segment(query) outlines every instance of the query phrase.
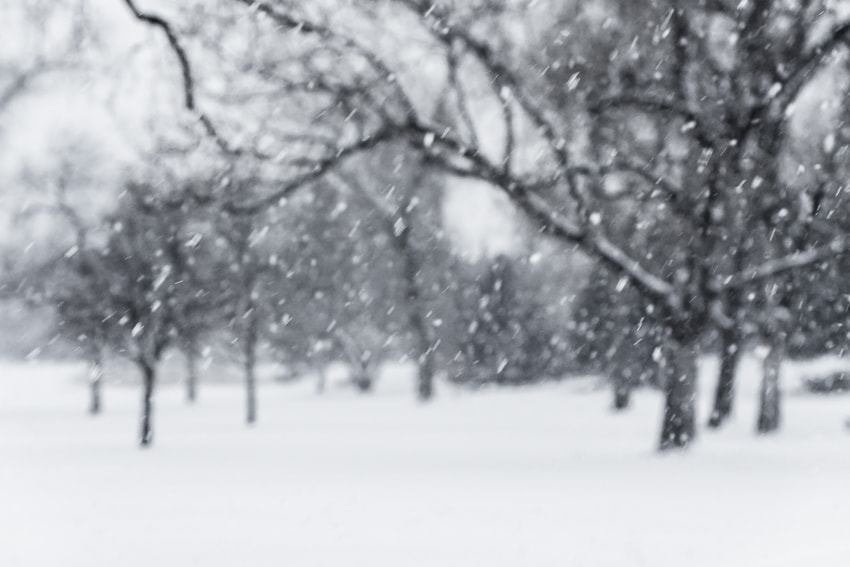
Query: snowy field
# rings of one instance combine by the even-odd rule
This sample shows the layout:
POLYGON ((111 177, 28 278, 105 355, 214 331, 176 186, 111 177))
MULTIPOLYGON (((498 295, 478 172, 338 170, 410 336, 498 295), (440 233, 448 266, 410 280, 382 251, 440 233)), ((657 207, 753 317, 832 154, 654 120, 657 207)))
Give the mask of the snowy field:
MULTIPOLYGON (((253 428, 242 426, 242 392, 235 384, 202 385, 198 405, 187 408, 179 385, 164 386, 157 396, 155 446, 146 452, 135 448, 138 390, 130 385, 112 385, 105 389, 105 415, 88 417, 81 365, 6 363, 0 377, 0 567, 318 566, 557 567, 850 566, 850 434, 843 426, 850 409, 850 397, 815 397, 790 390, 785 399, 783 431, 773 438, 754 437, 755 366, 744 365, 742 393, 733 422, 719 433, 702 432, 698 444, 685 454, 660 456, 654 450, 660 417, 660 394, 641 391, 629 413, 616 416, 608 410, 610 396, 587 379, 528 389, 471 393, 441 387, 434 404, 423 408, 414 402, 410 382, 400 373, 384 377, 370 398, 337 387, 317 398, 311 383, 261 383, 259 424, 253 428)), ((710 381, 703 380, 701 424, 704 420, 710 381)))

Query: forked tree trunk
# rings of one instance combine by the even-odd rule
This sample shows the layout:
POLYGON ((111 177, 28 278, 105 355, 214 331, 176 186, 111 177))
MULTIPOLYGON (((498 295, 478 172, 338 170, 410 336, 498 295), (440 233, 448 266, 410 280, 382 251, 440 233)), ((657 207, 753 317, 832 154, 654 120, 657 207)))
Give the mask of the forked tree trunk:
POLYGON ((197 400, 197 361, 198 359, 196 347, 193 344, 186 349, 186 362, 187 366, 186 385, 186 401, 191 404, 197 400))
POLYGON ((723 424, 731 414, 734 401, 736 372, 740 354, 740 344, 738 334, 733 330, 724 330, 721 334, 721 354, 719 371, 712 411, 708 423, 709 427, 716 428, 723 424))
POLYGON ((679 343, 671 340, 666 351, 664 364, 669 365, 665 369, 665 404, 659 449, 663 451, 674 449, 682 449, 687 447, 695 437, 695 404, 697 375, 696 350, 694 346, 679 343))
POLYGON ((143 360, 138 363, 142 371, 142 382, 143 390, 141 414, 141 425, 139 442, 141 447, 147 447, 151 445, 153 440, 153 430, 152 426, 153 412, 153 396, 155 384, 155 369, 153 364, 143 360))
POLYGON ((760 389, 759 406, 759 411, 757 423, 757 433, 766 434, 778 430, 781 422, 780 408, 781 404, 781 393, 779 381, 782 360, 784 356, 784 345, 782 340, 775 340, 763 362, 763 375, 760 389))
POLYGON ((90 398, 89 413, 92 415, 97 415, 101 413, 102 407, 101 391, 104 372, 103 367, 102 355, 98 352, 94 354, 90 370, 90 398))

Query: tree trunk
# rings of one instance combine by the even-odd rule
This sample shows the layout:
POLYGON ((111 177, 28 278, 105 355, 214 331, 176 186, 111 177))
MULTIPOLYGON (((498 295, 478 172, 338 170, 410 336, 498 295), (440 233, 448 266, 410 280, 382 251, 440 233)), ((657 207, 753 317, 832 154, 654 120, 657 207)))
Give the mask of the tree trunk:
POLYGON ((364 363, 356 371, 357 373, 354 381, 357 388, 360 393, 367 393, 371 392, 373 385, 373 378, 371 369, 369 365, 364 363))
POLYGON ((665 372, 665 404, 659 449, 663 451, 673 449, 685 449, 695 437, 695 404, 697 375, 696 350, 693 345, 680 343, 671 339, 663 364, 668 365, 665 372))
POLYGON ((316 368, 317 377, 316 390, 317 395, 321 395, 325 392, 327 377, 326 371, 324 365, 318 365, 316 368))
POLYGON ((360 393, 365 394, 371 392, 373 384, 372 380, 369 376, 365 374, 361 374, 355 381, 355 385, 360 393))
POLYGON ((632 371, 624 361, 618 360, 609 365, 609 373, 612 384, 614 396, 613 407, 614 411, 619 411, 627 409, 630 404, 631 393, 633 386, 632 371))
POLYGON ((244 370, 246 394, 246 423, 250 425, 255 423, 257 418, 257 407, 256 384, 255 370, 256 358, 256 323, 253 321, 248 322, 243 344, 244 346, 244 370))
POLYGON ((142 360, 138 363, 142 371, 143 389, 141 420, 141 426, 139 442, 141 447, 147 447, 151 445, 153 440, 152 415, 153 409, 153 395, 155 384, 155 370, 154 365, 147 361, 142 360))
POLYGON ((782 360, 784 356, 784 346, 781 339, 774 342, 764 360, 763 365, 763 375, 760 390, 760 404, 757 425, 757 433, 762 434, 770 433, 778 430, 781 420, 780 408, 781 394, 779 379, 782 360))
POLYGON ((90 370, 90 400, 89 413, 92 415, 97 415, 101 413, 102 406, 101 397, 101 391, 103 376, 103 363, 101 353, 96 353, 93 357, 92 364, 90 370))
POLYGON ((417 279, 420 271, 419 263, 415 251, 409 241, 411 230, 409 219, 401 217, 402 228, 395 232, 394 241, 399 252, 402 257, 407 306, 411 328, 416 335, 417 385, 417 397, 419 401, 426 402, 433 398, 434 392, 434 369, 433 352, 428 325, 421 304, 421 295, 417 279))
POLYGON ((434 391, 433 381, 434 375, 434 368, 433 353, 430 348, 430 345, 425 344, 422 348, 425 351, 418 357, 418 386, 417 391, 418 399, 423 402, 428 401, 433 397, 434 391))
POLYGON ((371 391, 373 384, 373 378, 371 365, 365 352, 357 342, 351 335, 338 326, 333 333, 341 345, 348 360, 351 371, 351 381, 360 393, 367 393, 371 391))
POLYGON ((255 424, 257 417, 256 380, 254 367, 255 365, 253 358, 245 361, 245 370, 246 400, 246 424, 255 424))
POLYGON ((740 354, 740 346, 738 334, 733 330, 724 330, 721 334, 721 354, 719 374, 715 392, 713 407, 708 426, 712 428, 716 428, 723 424, 731 414, 733 406, 735 391, 735 377, 740 354))
POLYGON ((615 379, 614 386, 614 402, 613 407, 615 411, 621 411, 626 409, 630 406, 631 393, 632 387, 628 384, 622 382, 622 377, 619 380, 615 379))
POLYGON ((186 382, 186 401, 191 404, 197 400, 197 360, 198 358, 196 349, 194 345, 190 345, 186 350, 185 356, 186 356, 187 369, 186 382))

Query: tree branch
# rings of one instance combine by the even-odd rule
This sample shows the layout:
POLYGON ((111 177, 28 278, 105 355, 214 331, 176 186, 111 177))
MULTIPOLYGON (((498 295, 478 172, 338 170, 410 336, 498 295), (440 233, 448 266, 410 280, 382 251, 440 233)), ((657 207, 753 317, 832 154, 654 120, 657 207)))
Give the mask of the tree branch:
POLYGON ((659 191, 673 207, 676 212, 688 218, 693 218, 694 211, 683 198, 683 193, 680 187, 671 182, 663 176, 656 174, 645 165, 619 155, 614 162, 609 165, 595 167, 590 165, 580 165, 570 168, 575 174, 590 177, 599 178, 608 175, 626 173, 636 175, 642 179, 655 191, 659 191))
POLYGON ((694 130, 701 145, 715 149, 719 146, 717 134, 712 132, 700 112, 685 102, 673 96, 625 92, 605 97, 590 105, 589 109, 592 114, 601 114, 607 110, 630 106, 649 112, 668 112, 673 113, 694 124, 694 130))
POLYGON ((461 118, 468 130, 471 144, 476 147, 480 146, 477 130, 470 112, 465 91, 460 83, 458 75, 458 58, 455 52, 454 46, 450 46, 447 52, 447 79, 449 87, 453 87, 456 98, 456 102, 461 118))
MULTIPOLYGON (((565 139, 558 134, 555 122, 526 91, 516 72, 500 61, 489 45, 475 38, 465 30, 451 24, 448 12, 437 7, 433 2, 416 0, 397 0, 425 20, 431 19, 436 25, 431 27, 432 36, 448 48, 455 42, 464 45, 469 53, 478 61, 491 76, 490 82, 501 102, 505 89, 513 93, 518 104, 539 130, 563 168, 568 167, 570 158, 565 139)), ((571 186, 569 191, 577 196, 575 188, 571 186)))
MULTIPOLYGON (((399 123, 389 122, 378 131, 352 144, 340 148, 333 154, 317 160, 310 171, 287 181, 270 194, 246 203, 226 202, 224 208, 232 214, 250 215, 272 206, 298 189, 305 186, 337 168, 349 157, 371 149, 385 142, 403 137, 435 157, 434 146, 451 149, 453 157, 465 160, 473 167, 467 173, 491 183, 507 192, 520 207, 545 230, 575 244, 631 278, 638 288, 673 305, 682 305, 671 284, 649 272, 603 235, 575 224, 560 215, 539 195, 520 184, 501 167, 496 167, 480 155, 477 148, 468 146, 451 136, 437 131, 420 120, 412 103, 395 80, 394 75, 382 60, 362 45, 323 26, 307 21, 303 21, 278 11, 264 1, 235 0, 264 13, 285 29, 315 34, 325 39, 340 41, 364 57, 387 82, 395 85, 401 101, 407 112, 406 121, 399 123)), ((515 74, 499 61, 489 47, 462 31, 449 27, 446 34, 434 33, 447 46, 454 40, 461 41, 492 76, 499 96, 506 87, 514 94, 520 106, 542 132, 550 147, 560 158, 560 170, 568 174, 569 156, 565 141, 557 135, 554 123, 533 103, 515 74)), ((190 63, 183 48, 169 23, 160 17, 140 12, 132 0, 124 0, 136 18, 163 31, 180 64, 183 80, 184 106, 199 114, 206 131, 227 153, 240 153, 229 147, 217 132, 209 118, 197 109, 190 63)), ((412 0, 401 0, 416 10, 424 18, 432 16, 432 10, 412 0)), ((442 166, 451 171, 451 164, 445 157, 442 166)), ((570 180, 571 192, 577 192, 570 180)))
POLYGON ((26 71, 17 76, 0 94, 0 112, 15 99, 20 94, 24 91, 31 78, 31 71, 26 71))
POLYGON ((234 0, 237 2, 247 6, 253 10, 257 10, 269 17, 283 30, 315 35, 326 40, 339 41, 342 45, 365 59, 385 82, 393 87, 403 107, 404 112, 410 116, 416 114, 415 108, 410 98, 396 79, 396 74, 371 50, 363 44, 328 27, 302 18, 297 18, 287 13, 278 10, 267 2, 262 0, 234 0))
POLYGON ((349 190, 358 194, 362 197, 373 207, 380 212, 382 219, 392 228, 393 222, 397 215, 398 209, 394 207, 376 191, 374 191, 350 175, 345 178, 342 177, 339 172, 331 172, 326 177, 327 181, 341 191, 349 190))
POLYGON ((782 257, 767 261, 758 266, 741 271, 726 279, 720 286, 722 290, 737 288, 751 283, 755 283, 785 272, 807 267, 815 263, 826 260, 832 257, 847 254, 850 250, 850 237, 842 236, 835 239, 830 243, 800 252, 796 252, 782 257))
POLYGON ((233 214, 244 215, 256 214, 287 197, 297 190, 333 171, 341 165, 346 159, 355 155, 372 149, 392 139, 403 137, 406 133, 406 128, 388 126, 371 135, 367 136, 352 144, 338 148, 334 154, 315 161, 310 171, 287 181, 270 194, 248 202, 239 203, 231 201, 226 202, 224 206, 227 211, 233 214))
POLYGON ((220 135, 212 121, 205 113, 198 108, 195 96, 195 82, 193 77, 191 65, 185 50, 174 31, 170 23, 160 16, 143 12, 136 7, 135 0, 124 0, 136 19, 143 22, 152 27, 159 28, 165 35, 172 51, 178 59, 182 78, 184 103, 185 108, 196 115, 205 132, 214 139, 219 148, 228 154, 237 155, 244 153, 240 150, 231 147, 225 139, 220 135))
POLYGON ((817 71, 826 61, 839 45, 850 41, 850 21, 846 21, 835 27, 825 39, 813 48, 789 74, 785 81, 781 95, 778 99, 778 111, 784 115, 790 105, 795 101, 802 89, 806 86, 817 71))

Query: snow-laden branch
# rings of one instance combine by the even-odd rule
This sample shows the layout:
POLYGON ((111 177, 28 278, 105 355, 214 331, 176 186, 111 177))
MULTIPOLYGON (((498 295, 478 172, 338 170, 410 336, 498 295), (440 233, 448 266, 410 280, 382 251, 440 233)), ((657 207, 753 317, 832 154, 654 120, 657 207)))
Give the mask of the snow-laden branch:
POLYGON ((510 68, 501 60, 487 43, 477 39, 464 29, 451 23, 449 11, 429 1, 415 0, 397 0, 421 17, 426 22, 430 20, 433 24, 430 29, 433 37, 443 44, 448 49, 452 49, 455 43, 462 45, 488 73, 491 79, 490 84, 503 104, 506 93, 511 92, 519 106, 541 133, 563 168, 568 166, 571 162, 565 138, 559 134, 556 122, 539 103, 539 98, 529 95, 518 72, 510 68))
POLYGON ((823 67, 837 48, 841 45, 850 43, 850 20, 838 24, 832 29, 825 39, 812 48, 791 71, 785 80, 781 93, 777 98, 778 110, 784 115, 788 108, 797 98, 802 90, 811 80, 819 69, 823 67))
POLYGON ((524 191, 516 188, 514 192, 514 200, 527 215, 538 221, 541 227, 551 234, 576 245, 587 254, 596 258, 629 278, 635 286, 654 298, 663 300, 676 309, 682 308, 682 303, 673 285, 649 271, 601 232, 578 226, 556 212, 555 208, 542 197, 532 191, 524 191))
POLYGON ((850 253, 850 236, 840 236, 827 244, 767 261, 758 266, 746 269, 726 279, 721 285, 721 289, 730 289, 753 283, 759 282, 788 271, 804 268, 818 262, 827 260, 833 257, 850 253))
POLYGON ((447 50, 447 89, 454 89, 459 114, 469 133, 470 143, 476 147, 480 146, 480 144, 476 126, 471 114, 466 93, 460 81, 458 74, 458 68, 459 64, 458 57, 454 46, 450 46, 447 50))
POLYGON ((427 151, 431 162, 437 162, 438 167, 450 174, 487 182, 503 191, 542 231, 575 245, 587 254, 600 260, 614 270, 627 276, 636 286, 654 298, 662 299, 672 306, 681 307, 675 288, 669 282, 653 274, 599 231, 591 228, 588 222, 575 222, 558 213, 556 208, 537 192, 540 182, 523 180, 513 176, 504 169, 490 162, 483 156, 450 134, 438 135, 426 125, 421 123, 411 123, 410 128, 415 135, 409 138, 410 145, 418 145, 427 151), (465 163, 459 164, 451 160, 463 158, 465 163), (449 150, 441 154, 440 148, 449 150))

